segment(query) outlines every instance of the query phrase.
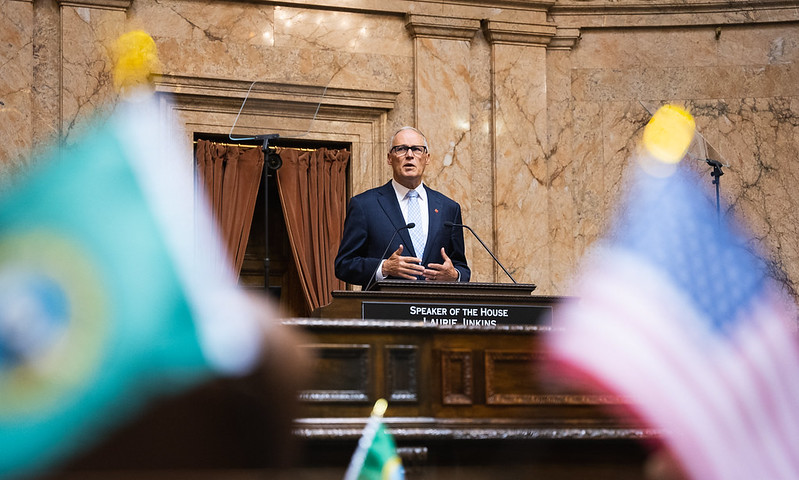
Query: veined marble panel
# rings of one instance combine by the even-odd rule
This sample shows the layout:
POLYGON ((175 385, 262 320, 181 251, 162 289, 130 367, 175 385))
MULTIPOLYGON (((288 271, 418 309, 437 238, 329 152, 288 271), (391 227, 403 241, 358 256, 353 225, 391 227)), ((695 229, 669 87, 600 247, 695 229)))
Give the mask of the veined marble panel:
MULTIPOLYGON (((416 55, 416 124, 427 136, 430 147, 430 163, 425 171, 425 182, 461 204, 464 211, 470 211, 471 186, 470 123, 470 41, 457 39, 417 38, 416 55)), ((467 252, 467 258, 472 257, 472 252, 467 252)))
MULTIPOLYGON (((650 30, 586 30, 570 55, 571 66, 572 138, 558 136, 553 149, 567 148, 572 152, 574 177, 575 251, 581 255, 608 227, 622 191, 624 174, 650 112, 666 101, 685 105, 696 118, 698 130, 729 164, 721 178, 722 212, 741 220, 752 230, 752 247, 761 252, 772 262, 774 273, 795 296, 799 274, 799 242, 796 235, 798 197, 792 188, 797 172, 796 161, 799 145, 796 137, 799 85, 795 67, 797 35, 794 25, 724 26, 717 37, 713 28, 650 30)), ((697 161, 694 166, 706 175, 708 195, 715 196, 709 166, 697 161)))
POLYGON ((0 129, 0 185, 4 183, 8 175, 26 161, 27 151, 32 147, 32 112, 33 98, 31 87, 34 66, 33 51, 33 3, 8 0, 0 0, 0 41, 0 66, 2 70, 0 77, 0 129))
POLYGON ((67 143, 82 131, 81 126, 88 119, 110 109, 113 102, 116 98, 111 74, 113 66, 113 43, 125 30, 125 13, 120 11, 83 7, 61 6, 62 81, 62 136, 67 143))
POLYGON ((549 123, 548 170, 549 196, 548 218, 550 234, 549 265, 549 276, 554 295, 564 293, 556 289, 570 282, 577 256, 575 227, 579 219, 575 201, 576 183, 583 174, 576 169, 581 159, 575 156, 571 142, 561 140, 571 138, 575 135, 574 126, 574 103, 571 98, 570 77, 572 64, 568 50, 550 50, 547 55, 547 87, 549 123))
POLYGON ((385 18, 325 10, 320 11, 232 2, 213 2, 199 10, 193 2, 169 1, 157 4, 135 3, 131 13, 157 39, 165 73, 181 73, 193 76, 278 82, 337 87, 361 85, 366 89, 382 89, 389 85, 408 85, 408 79, 402 75, 404 66, 413 62, 412 46, 404 31, 404 23, 401 17, 385 18))
MULTIPOLYGON (((495 251, 495 239, 493 234, 495 185, 493 167, 492 110, 491 72, 490 68, 491 48, 481 30, 475 36, 471 43, 470 76, 470 111, 471 121, 469 150, 471 158, 470 187, 468 194, 471 207, 463 212, 463 221, 477 232, 480 237, 491 249, 495 251)), ((506 282, 510 281, 501 270, 496 267, 492 258, 471 234, 464 232, 467 256, 472 272, 472 281, 489 282, 506 282)))
POLYGON ((539 284, 545 293, 549 291, 548 252, 549 236, 548 211, 547 129, 546 84, 546 52, 543 46, 494 44, 493 57, 495 169, 496 194, 495 203, 496 215, 494 228, 497 254, 518 282, 539 284))
POLYGON ((721 178, 722 212, 740 219, 753 230, 752 246, 766 256, 772 263, 774 276, 785 282, 787 288, 796 296, 799 276, 799 237, 796 232, 799 221, 799 195, 796 188, 799 172, 796 160, 799 156, 799 105, 794 98, 747 99, 689 103, 689 107, 702 116, 707 115, 708 121, 704 123, 708 138, 714 139, 714 143, 730 165, 721 178))
MULTIPOLYGON (((471 54, 470 41, 461 39, 424 37, 416 39, 416 124, 427 136, 430 147, 430 164, 425 171, 425 182, 433 188, 440 191, 459 203, 464 212, 472 212, 471 200, 474 189, 472 185, 471 128, 471 85, 470 62, 471 54)), ((476 282, 479 278, 490 279, 490 265, 484 263, 482 272, 477 263, 472 263, 473 277, 476 282)), ((467 244, 466 259, 474 259, 476 255, 470 232, 464 231, 464 238, 470 240, 467 244)))

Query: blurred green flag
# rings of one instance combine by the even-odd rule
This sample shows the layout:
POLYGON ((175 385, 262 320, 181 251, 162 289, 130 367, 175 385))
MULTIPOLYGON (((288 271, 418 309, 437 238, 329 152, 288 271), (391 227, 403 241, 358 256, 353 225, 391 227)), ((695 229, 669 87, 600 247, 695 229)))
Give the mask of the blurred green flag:
POLYGON ((398 455, 393 437, 387 430, 384 424, 381 422, 368 450, 362 467, 358 477, 359 480, 398 480, 404 478, 401 460, 398 455))
POLYGON ((259 335, 246 299, 236 288, 232 275, 210 270, 197 252, 224 256, 203 213, 194 206, 191 154, 178 149, 168 137, 179 138, 183 133, 162 121, 158 103, 152 100, 123 104, 110 120, 98 121, 70 148, 57 149, 0 199, 0 478, 43 470, 97 441, 102 433, 140 409, 149 398, 183 389, 214 373, 244 371, 257 355, 259 335))
POLYGON ((370 415, 344 477, 344 480, 404 480, 404 471, 393 437, 386 428, 383 422, 383 417, 388 406, 387 402, 381 398, 375 404, 370 415))

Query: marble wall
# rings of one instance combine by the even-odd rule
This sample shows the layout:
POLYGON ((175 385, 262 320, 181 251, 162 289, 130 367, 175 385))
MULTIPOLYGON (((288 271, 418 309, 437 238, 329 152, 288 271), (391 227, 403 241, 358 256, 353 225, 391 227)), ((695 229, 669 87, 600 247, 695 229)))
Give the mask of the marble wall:
MULTIPOLYGON (((352 143, 351 194, 384 183, 391 175, 385 160, 386 139, 401 125, 415 125, 427 133, 433 155, 426 182, 462 203, 465 220, 495 252, 519 282, 536 283, 540 294, 567 294, 580 257, 603 232, 614 211, 630 156, 652 109, 667 101, 683 104, 694 114, 700 131, 728 162, 721 186, 725 214, 740 216, 753 230, 752 244, 772 260, 775 274, 794 295, 799 277, 799 195, 793 181, 799 174, 796 158, 799 151, 799 10, 793 1, 756 2, 719 0, 493 0, 298 0, 294 1, 128 0, 0 0, 0 162, 4 180, 13 181, 13 172, 29 162, 43 146, 57 140, 70 142, 86 119, 114 104, 109 49, 119 33, 141 27, 157 40, 162 67, 156 88, 174 99, 167 112, 180 118, 190 132, 229 133, 238 115, 234 134, 278 133, 283 137, 352 143)), ((467 251, 476 281, 509 281, 479 244, 467 234, 467 251)))

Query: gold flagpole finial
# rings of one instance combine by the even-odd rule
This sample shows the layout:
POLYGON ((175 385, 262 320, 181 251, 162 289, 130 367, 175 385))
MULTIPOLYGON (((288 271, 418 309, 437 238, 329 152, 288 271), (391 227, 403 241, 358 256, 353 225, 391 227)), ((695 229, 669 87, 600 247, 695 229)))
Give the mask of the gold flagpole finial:
POLYGON ((372 412, 372 416, 383 417, 388 406, 387 400, 381 398, 377 400, 373 408, 372 412))

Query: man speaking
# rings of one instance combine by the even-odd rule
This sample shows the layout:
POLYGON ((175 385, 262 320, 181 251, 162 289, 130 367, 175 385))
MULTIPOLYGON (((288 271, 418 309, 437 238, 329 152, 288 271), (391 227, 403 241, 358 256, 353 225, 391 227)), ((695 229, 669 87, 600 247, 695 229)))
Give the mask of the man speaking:
POLYGON ((411 127, 402 127, 391 139, 387 160, 393 171, 393 179, 384 185, 359 194, 350 200, 345 221, 343 236, 335 262, 335 273, 338 278, 349 283, 361 285, 366 291, 378 281, 389 278, 415 280, 469 282, 470 272, 465 256, 462 229, 445 226, 445 222, 462 224, 460 205, 442 194, 425 186, 422 181, 423 173, 430 160, 427 141, 421 132, 411 127))

